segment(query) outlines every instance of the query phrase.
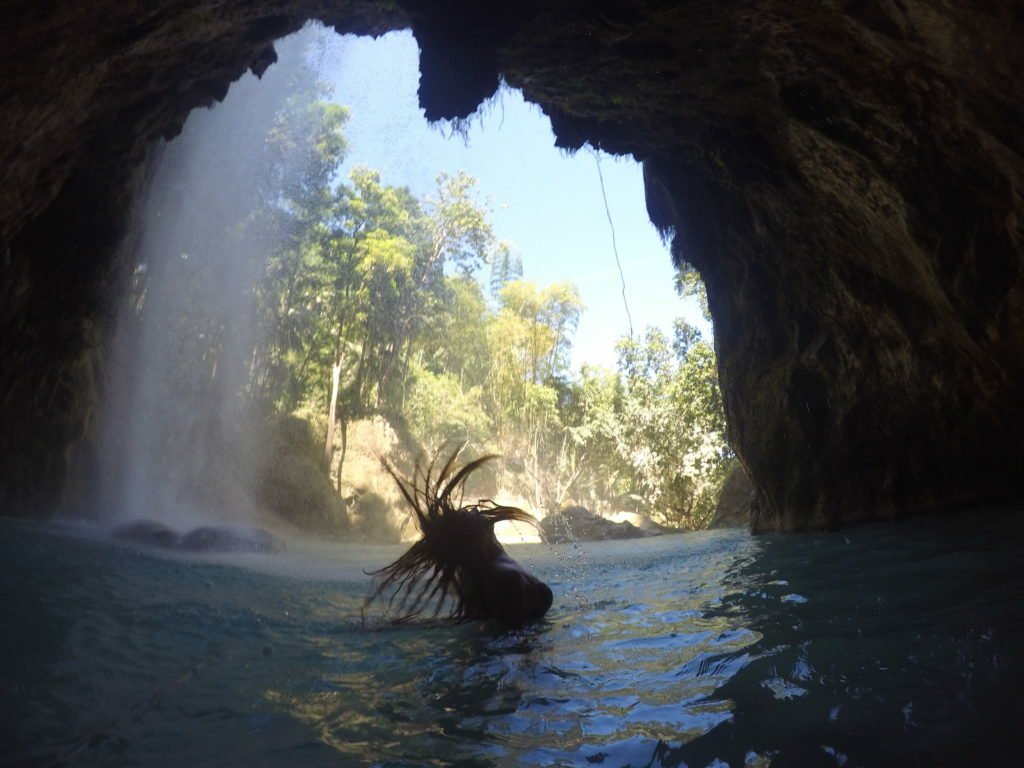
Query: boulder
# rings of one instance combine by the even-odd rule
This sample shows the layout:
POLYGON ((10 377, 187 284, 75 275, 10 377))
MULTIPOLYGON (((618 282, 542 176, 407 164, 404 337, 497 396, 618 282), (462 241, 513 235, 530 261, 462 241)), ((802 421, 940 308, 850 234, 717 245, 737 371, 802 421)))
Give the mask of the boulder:
POLYGON ((1024 466, 1024 188, 1024 15, 1018 2, 909 2, 563 3, 274 0, 225 0, 215 5, 157 0, 143 4, 97 0, 86 14, 76 2, 9 3, 0 8, 5 79, 0 94, 0 395, 0 510, 15 516, 50 515, 66 493, 70 466, 92 426, 97 374, 109 336, 108 293, 128 267, 117 255, 144 160, 161 138, 175 135, 190 111, 218 100, 248 67, 261 74, 275 60, 274 41, 316 17, 343 33, 375 34, 411 26, 422 50, 420 100, 429 117, 463 118, 502 80, 545 110, 560 148, 594 147, 643 160, 647 209, 679 263, 696 266, 707 286, 730 442, 760 490, 757 530, 829 528, 854 522, 1022 498, 1019 467, 1024 466))
POLYGON ((544 539, 550 543, 565 543, 575 541, 592 541, 641 538, 660 535, 660 531, 645 530, 627 521, 616 523, 606 519, 581 506, 570 506, 546 516, 540 524, 544 539))
POLYGON ((122 525, 116 528, 112 534, 115 539, 140 545, 170 549, 177 548, 181 539, 180 534, 171 527, 152 520, 141 520, 122 525))
POLYGON ((194 529, 183 536, 178 546, 179 549, 197 552, 244 552, 275 553, 284 551, 285 543, 279 538, 265 530, 256 527, 219 525, 221 526, 202 526, 194 529))
POLYGON ((708 526, 709 529, 732 528, 749 528, 751 524, 751 505, 755 490, 742 465, 737 461, 730 470, 723 485, 712 519, 708 526))
POLYGON ((262 528, 240 525, 214 525, 197 527, 183 535, 165 524, 150 520, 139 520, 116 527, 112 535, 118 540, 156 548, 194 552, 242 552, 275 553, 286 550, 285 542, 262 528))

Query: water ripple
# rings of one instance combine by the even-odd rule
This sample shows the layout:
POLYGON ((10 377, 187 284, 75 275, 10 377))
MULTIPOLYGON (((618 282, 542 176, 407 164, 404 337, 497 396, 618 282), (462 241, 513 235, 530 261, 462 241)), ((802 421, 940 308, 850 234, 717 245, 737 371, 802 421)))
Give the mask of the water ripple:
MULTIPOLYGON (((857 530, 846 536, 751 537, 732 531, 588 546, 568 600, 557 600, 547 622, 509 634, 479 624, 367 625, 358 618, 366 581, 294 576, 279 559, 267 573, 245 559, 211 562, 158 557, 12 525, 1 540, 0 616, 8 630, 0 639, 0 673, 6 685, 0 717, 0 764, 237 765, 788 765, 998 764, 1017 739, 1022 708, 1024 612, 1020 525, 1007 523, 996 531, 917 526, 857 530)), ((543 577, 556 584, 568 554, 528 544, 516 552, 543 577)), ((390 560, 391 552, 363 550, 358 556, 390 560)))

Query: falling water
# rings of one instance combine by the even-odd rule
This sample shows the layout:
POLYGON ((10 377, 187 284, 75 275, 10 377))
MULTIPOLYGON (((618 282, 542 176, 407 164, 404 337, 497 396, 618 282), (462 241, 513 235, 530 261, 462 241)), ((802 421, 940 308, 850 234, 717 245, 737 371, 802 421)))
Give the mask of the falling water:
POLYGON ((182 527, 210 520, 252 520, 251 473, 246 460, 243 408, 251 360, 256 342, 253 291, 270 250, 281 236, 254 222, 252 214, 271 174, 267 138, 291 88, 290 74, 302 63, 309 31, 277 44, 281 62, 269 69, 261 81, 249 73, 235 83, 222 103, 191 113, 180 136, 160 149, 155 173, 140 216, 132 257, 134 271, 119 312, 107 378, 97 462, 97 515, 108 519, 149 518, 182 527))

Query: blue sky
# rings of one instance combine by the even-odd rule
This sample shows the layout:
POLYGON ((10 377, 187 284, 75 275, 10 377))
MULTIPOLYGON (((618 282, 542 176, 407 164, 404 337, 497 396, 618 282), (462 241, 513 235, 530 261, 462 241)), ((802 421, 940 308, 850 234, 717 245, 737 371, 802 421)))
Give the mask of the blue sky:
MULTIPOLYGON (((549 121, 538 107, 526 103, 518 91, 505 90, 485 114, 475 117, 465 138, 428 124, 418 104, 418 48, 410 32, 396 32, 377 39, 324 34, 325 49, 318 57, 321 77, 334 85, 334 99, 352 110, 346 132, 351 147, 344 172, 353 164, 365 165, 380 170, 384 183, 407 186, 419 197, 432 191, 437 173, 463 170, 478 179, 480 198, 490 200, 496 237, 510 242, 523 261, 524 277, 541 285, 567 280, 576 284, 586 307, 574 341, 573 368, 584 362, 615 366, 614 342, 630 330, 594 153, 589 147, 571 156, 555 148, 549 121)), ((641 167, 631 159, 601 154, 600 163, 626 284, 626 295, 635 333, 655 324, 670 333, 673 318, 684 317, 710 337, 710 330, 694 301, 684 301, 675 294, 670 255, 646 216, 641 167)))

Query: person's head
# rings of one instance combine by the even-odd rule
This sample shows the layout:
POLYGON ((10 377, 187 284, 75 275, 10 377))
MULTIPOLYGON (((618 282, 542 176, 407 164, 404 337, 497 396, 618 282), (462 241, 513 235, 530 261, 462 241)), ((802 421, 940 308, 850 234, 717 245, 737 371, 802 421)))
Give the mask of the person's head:
POLYGON ((387 606, 397 621, 408 621, 425 614, 433 607, 431 618, 437 618, 445 607, 449 606, 448 618, 454 620, 493 619, 506 626, 519 626, 541 619, 551 606, 553 597, 550 588, 509 557, 495 536, 494 525, 504 519, 536 525, 536 520, 524 510, 483 500, 471 505, 462 505, 463 488, 468 477, 494 456, 484 456, 457 469, 459 451, 455 451, 434 477, 434 461, 424 470, 417 462, 412 482, 404 481, 385 463, 385 468, 394 478, 413 511, 422 536, 405 554, 393 563, 373 573, 379 583, 366 602, 367 606, 384 593, 390 593, 387 606))

